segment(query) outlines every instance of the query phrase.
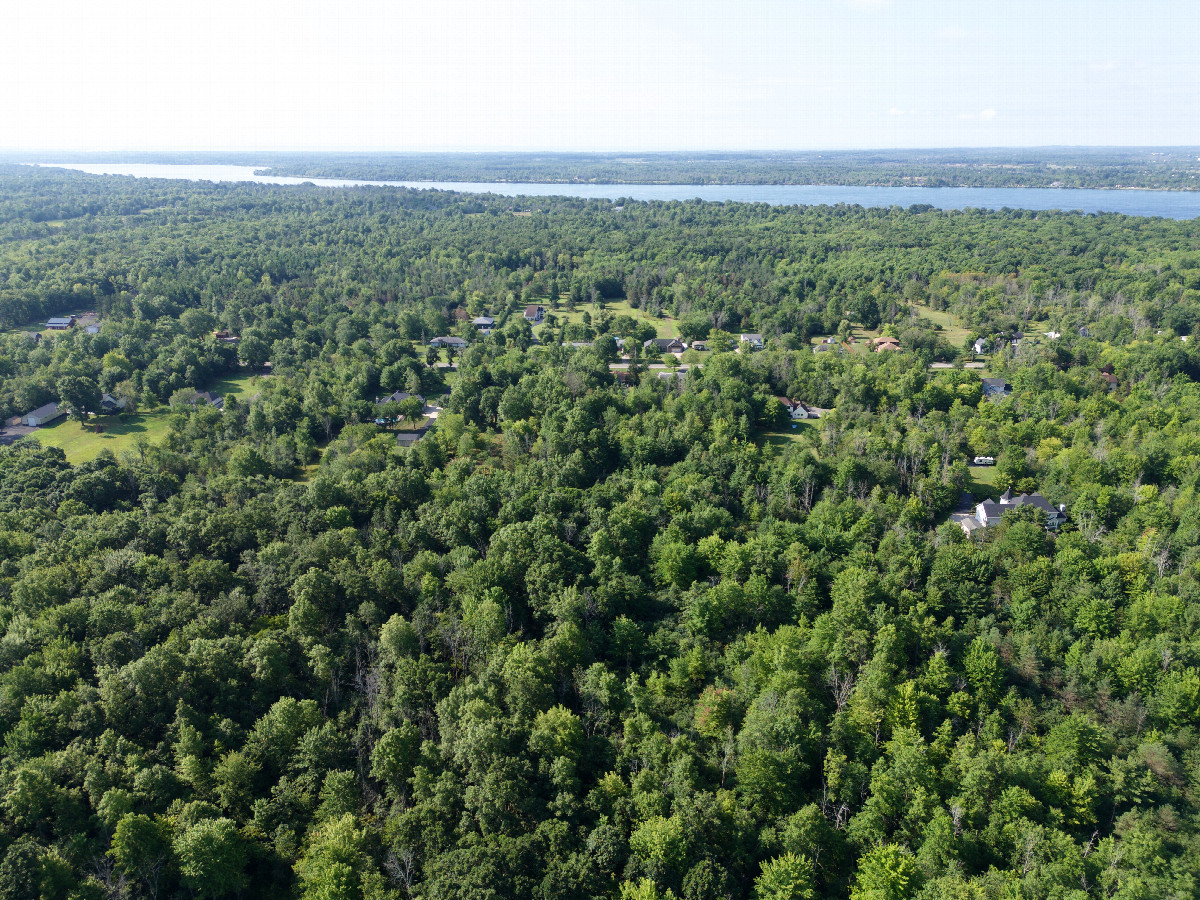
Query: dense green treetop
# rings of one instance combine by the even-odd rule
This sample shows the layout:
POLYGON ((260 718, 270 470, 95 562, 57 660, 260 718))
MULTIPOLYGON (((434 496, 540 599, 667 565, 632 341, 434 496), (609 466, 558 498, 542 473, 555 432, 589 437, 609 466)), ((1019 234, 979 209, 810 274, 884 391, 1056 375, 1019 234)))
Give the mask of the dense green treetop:
POLYGON ((77 465, 30 437, 0 449, 0 891, 14 897, 581 898, 1186 898, 1200 887, 1200 368, 1192 332, 1200 272, 1195 223, 1077 215, 650 204, 526 201, 382 190, 340 192, 101 179, 41 173, 4 178, 0 305, 10 325, 95 307, 101 333, 0 337, 0 397, 8 410, 66 393, 124 389, 171 419, 165 438, 77 465), (620 300, 700 336, 762 331, 764 352, 714 351, 682 378, 658 379, 639 357, 623 385, 612 373, 609 335, 645 339, 620 300), (1040 490, 1070 521, 1055 535, 1025 509, 973 539, 946 518, 979 474, 966 459, 993 454, 995 489, 1040 490), (979 371, 929 366, 969 355, 926 317, 949 311, 983 336, 1027 328, 1030 338, 988 360, 1012 393, 987 400, 979 371), (416 389, 445 406, 433 430, 406 449, 375 399, 416 389), (895 330, 906 349, 892 354, 814 353, 806 341, 843 323, 895 330), (594 346, 571 348, 547 325, 538 345, 519 311, 526 300, 590 313, 572 322, 594 346), (211 378, 270 362, 271 377, 221 410, 189 401, 211 378), (451 372, 420 341, 444 333, 473 334, 451 372), (833 411, 794 430, 784 424, 780 394, 833 411), (458 309, 500 320, 486 340, 463 325, 458 309), (1063 336, 1034 341, 1034 325, 1063 336))

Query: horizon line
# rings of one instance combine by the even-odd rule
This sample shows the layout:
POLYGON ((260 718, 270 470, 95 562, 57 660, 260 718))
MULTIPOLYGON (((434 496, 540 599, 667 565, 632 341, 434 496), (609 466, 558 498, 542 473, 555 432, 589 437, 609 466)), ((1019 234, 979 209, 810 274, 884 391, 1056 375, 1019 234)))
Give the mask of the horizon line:
POLYGON ((867 152, 1070 150, 1200 150, 1200 144, 1038 144, 1014 145, 877 146, 805 148, 708 148, 682 147, 671 149, 622 148, 618 149, 560 149, 541 147, 511 148, 458 148, 418 149, 325 147, 321 148, 196 148, 192 147, 104 148, 64 147, 49 148, 0 146, 0 154, 84 153, 157 154, 179 153, 218 154, 293 153, 302 154, 500 154, 643 154, 728 154, 737 155, 800 154, 867 152))

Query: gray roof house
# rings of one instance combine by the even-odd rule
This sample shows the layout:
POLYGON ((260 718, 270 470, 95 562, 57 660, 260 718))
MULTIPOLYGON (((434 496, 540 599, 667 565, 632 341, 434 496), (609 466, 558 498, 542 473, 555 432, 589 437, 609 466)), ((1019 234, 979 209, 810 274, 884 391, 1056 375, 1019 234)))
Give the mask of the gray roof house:
POLYGON ((468 346, 468 342, 461 338, 453 336, 438 336, 429 341, 429 347, 447 347, 457 349, 463 349, 468 346))
POLYGON ((196 406, 201 403, 205 403, 223 411, 224 403, 224 398, 214 393, 205 391, 207 392, 198 392, 192 401, 192 405, 196 406))
POLYGON ((495 323, 495 318, 488 316, 479 316, 472 319, 471 324, 478 328, 492 328, 495 323))
POLYGON ((984 378, 982 381, 983 392, 985 396, 1002 396, 1011 392, 1011 386, 1002 378, 984 378))
POLYGON ((127 401, 115 398, 107 393, 103 393, 101 397, 101 412, 107 414, 113 414, 124 410, 127 401))
POLYGON ((645 350, 655 346, 659 351, 676 353, 682 352, 685 348, 682 342, 677 339, 671 338, 654 338, 644 342, 643 346, 645 350))
POLYGON ((21 420, 21 424, 33 427, 38 427, 46 425, 66 415, 65 410, 56 402, 51 402, 28 413, 21 420))
POLYGON ((1007 489, 998 501, 986 500, 976 506, 975 518, 979 525, 986 526, 998 524, 1006 510, 1023 506, 1032 506, 1042 511, 1046 516, 1045 527, 1049 530, 1055 531, 1068 521, 1064 506, 1055 507, 1039 493, 1014 495, 1007 489))
POLYGON ((427 427, 410 431, 402 431, 398 433, 396 437, 398 446, 402 448, 410 448, 426 434, 429 430, 427 427))
POLYGON ((76 317, 72 315, 68 317, 53 317, 48 320, 46 327, 52 330, 66 330, 72 327, 76 324, 76 317))
POLYGON ((382 405, 390 402, 394 402, 398 403, 413 397, 425 402, 424 396, 401 391, 397 391, 387 396, 376 400, 377 405, 382 405))
POLYGON ((740 342, 745 343, 749 343, 754 350, 758 350, 763 348, 764 344, 763 336, 758 333, 744 333, 740 335, 740 342))

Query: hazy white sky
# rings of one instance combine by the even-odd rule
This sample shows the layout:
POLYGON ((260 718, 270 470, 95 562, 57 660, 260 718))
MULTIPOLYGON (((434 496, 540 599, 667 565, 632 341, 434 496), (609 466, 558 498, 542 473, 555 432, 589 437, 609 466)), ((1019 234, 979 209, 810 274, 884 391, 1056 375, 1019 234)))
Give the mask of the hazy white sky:
POLYGON ((488 150, 808 149, 1071 144, 1200 145, 1200 5, 1188 0, 696 0, 435 0, 192 0, 3 0, 0 36, 0 147, 28 149, 237 149, 488 150))

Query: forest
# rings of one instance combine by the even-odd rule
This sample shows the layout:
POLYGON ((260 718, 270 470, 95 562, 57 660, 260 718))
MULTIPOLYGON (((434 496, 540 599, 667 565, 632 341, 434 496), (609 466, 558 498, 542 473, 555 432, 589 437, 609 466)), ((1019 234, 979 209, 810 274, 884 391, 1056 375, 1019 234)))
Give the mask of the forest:
POLYGON ((330 189, 115 178, 0 167, 0 411, 5 419, 57 401, 72 411, 53 431, 94 429, 102 393, 168 421, 164 434, 74 460, 32 432, 0 448, 0 898, 139 898, 773 900, 1192 898, 1200 891, 1200 222, 1109 215, 511 198, 383 188, 330 189), (1043 494, 1069 521, 1054 532, 1032 506, 968 535, 951 517, 966 490, 982 501, 1008 491, 1043 494), (394 391, 435 399, 441 411, 418 441, 400 441, 417 407, 379 401, 394 391), (682 369, 641 344, 658 334, 709 344, 682 369), (254 371, 256 388, 215 405, 194 398, 222 379, 254 371), (46 319, 89 312, 99 327, 43 332, 46 319), (779 396, 825 411, 793 428, 779 396), (866 334, 895 337, 899 352, 863 352, 866 334), (464 338, 463 351, 428 346, 445 334, 464 338), (763 351, 734 341, 747 331, 763 335, 763 351), (532 304, 548 314, 533 328, 521 311, 532 304))
MULTIPOLYGON (((55 153, 55 162, 218 164, 254 166, 261 174, 380 181, 437 181, 612 184, 757 184, 1017 188, 1063 188, 1181 190, 1200 190, 1200 148, 1043 147, 1039 148, 951 149, 746 153, 720 152, 576 153, 488 152, 466 153, 309 153, 153 152, 55 153)), ((27 154, 0 153, 0 163, 38 163, 27 154)))
POLYGON ((1047 148, 843 151, 755 153, 470 153, 296 155, 266 164, 257 159, 250 165, 263 165, 267 174, 376 180, 674 184, 788 184, 949 187, 1136 188, 1164 190, 1200 190, 1200 159, 1195 148, 1047 148))

